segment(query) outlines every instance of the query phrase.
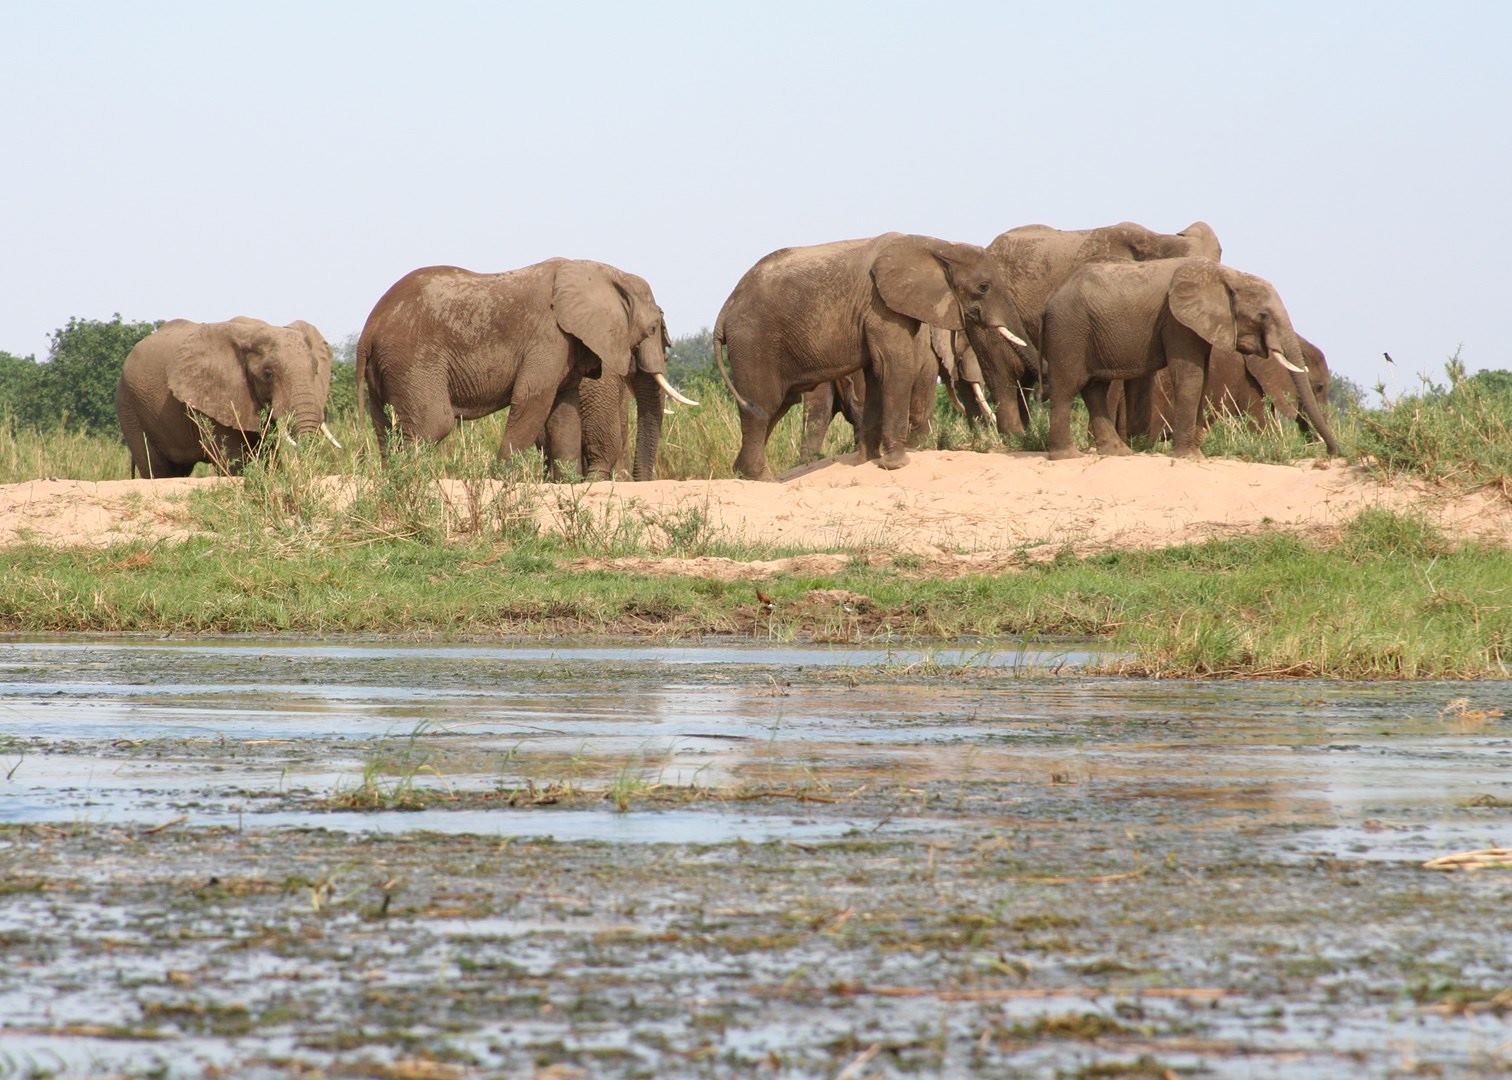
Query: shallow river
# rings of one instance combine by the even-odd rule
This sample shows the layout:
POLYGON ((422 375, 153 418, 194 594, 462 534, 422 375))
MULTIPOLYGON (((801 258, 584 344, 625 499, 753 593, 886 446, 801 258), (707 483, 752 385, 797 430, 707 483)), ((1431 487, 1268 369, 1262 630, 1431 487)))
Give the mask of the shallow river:
MULTIPOLYGON (((1437 855, 1512 843, 1512 695, 1497 683, 1149 682, 1075 675, 1094 653, 1076 647, 910 650, 779 646, 421 645, 238 640, 195 642, 89 639, 0 642, 0 870, 31 887, 0 890, 0 939, 26 956, 26 979, 0 974, 0 1072, 230 1068, 277 1076, 292 1064, 461 1076, 556 1064, 590 1075, 832 1075, 859 1062, 857 1075, 1046 1075, 1113 1064, 1242 1075, 1331 1076, 1416 1063, 1491 1075, 1510 1058, 1495 990, 1511 985, 1508 870, 1446 875, 1420 866, 1437 855), (399 844, 412 896, 384 887, 381 915, 398 938, 430 943, 402 981, 475 977, 465 958, 488 941, 539 981, 592 979, 575 942, 634 939, 617 962, 645 975, 609 1017, 530 1007, 507 1022, 447 1005, 447 1024, 416 1003, 376 1017, 360 996, 315 1015, 279 1010, 213 959, 239 933, 187 921, 208 943, 195 956, 150 934, 128 950, 148 992, 108 990, 120 972, 80 976, 75 961, 147 912, 162 926, 169 867, 207 879, 284 883, 226 903, 227 925, 244 926, 257 903, 327 918, 335 899, 302 892, 259 860, 269 841, 320 865, 399 844), (577 896, 574 907, 491 893, 459 914, 435 898, 449 858, 509 843, 545 893, 577 896), (750 910, 761 962, 731 942, 677 945, 711 910, 750 910), (1396 924, 1417 903, 1433 911, 1431 955, 1407 956, 1414 943, 1396 924), (687 993, 730 1006, 718 1024, 678 1015, 687 993), (803 874, 765 908, 765 863, 803 874), (924 892, 915 866, 955 867, 951 889, 924 892), (919 926, 962 906, 981 911, 949 935, 919 926), (876 940, 845 938, 863 919, 899 923, 876 940), (136 865, 100 849, 107 839, 141 848, 136 865), (331 1027, 382 1030, 369 1041, 330 1038, 331 1027), (204 993, 168 1010, 181 976, 204 993), (610 870, 610 884, 576 895, 572 883, 610 870), (1179 914, 1211 887, 1210 912, 1179 914), (1197 1011, 1173 989, 1212 994, 1197 1011), (693 863, 733 860, 711 878, 693 863), (234 1004, 245 1023, 216 1023, 234 1004), (1171 915, 1136 927, 1145 909, 1171 915)), ((324 988, 350 977, 373 917, 351 899, 345 942, 324 988)))

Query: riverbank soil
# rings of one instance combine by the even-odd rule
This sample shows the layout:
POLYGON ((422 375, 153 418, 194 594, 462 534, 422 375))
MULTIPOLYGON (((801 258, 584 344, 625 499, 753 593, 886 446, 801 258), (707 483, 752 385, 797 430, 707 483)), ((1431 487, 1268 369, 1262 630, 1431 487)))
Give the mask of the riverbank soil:
MULTIPOLYGON (((1327 532, 1367 508, 1420 513, 1450 536, 1512 543, 1512 502, 1492 494, 1445 497, 1413 483, 1380 484, 1361 469, 1338 461, 1277 465, 1221 459, 1186 461, 1155 454, 1049 462, 1042 453, 912 452, 910 465, 894 472, 834 459, 796 470, 781 484, 726 480, 550 486, 537 511, 543 528, 561 531, 566 516, 613 516, 628 510, 649 520, 696 512, 721 539, 817 551, 877 549, 929 556, 1069 548, 1079 554, 1110 549, 1147 549, 1273 529, 1310 533, 1327 532)), ((127 539, 178 539, 194 528, 181 502, 189 492, 240 481, 220 478, 99 482, 43 480, 0 486, 0 545, 26 540, 53 545, 101 546, 127 539)), ((446 482, 462 506, 461 482, 446 482)), ((329 478, 338 498, 342 481, 329 478)))

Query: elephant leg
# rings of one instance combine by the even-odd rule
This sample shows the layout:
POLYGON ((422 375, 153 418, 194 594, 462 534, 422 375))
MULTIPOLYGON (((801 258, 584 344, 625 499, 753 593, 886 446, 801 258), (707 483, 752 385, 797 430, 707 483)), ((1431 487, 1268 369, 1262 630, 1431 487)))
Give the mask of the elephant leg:
POLYGON ((1109 409, 1109 380, 1092 377, 1081 391, 1089 413, 1091 434, 1097 452, 1102 455, 1119 456, 1131 454, 1130 448, 1118 434, 1109 409))
POLYGON ((575 392, 581 403, 580 448, 580 473, 586 480, 612 479, 619 473, 625 461, 628 432, 629 391, 625 380, 610 373, 595 379, 583 379, 575 392))
POLYGON ((928 449, 932 432, 932 421, 936 397, 935 388, 938 381, 937 366, 931 354, 927 367, 922 366, 915 378, 910 398, 907 443, 911 449, 928 449))
POLYGON ((799 458, 805 462, 815 460, 821 456, 826 435, 837 409, 837 391, 834 382, 824 382, 803 394, 804 429, 799 458))
POLYGON ((532 394, 511 402, 500 448, 497 455, 500 460, 505 460, 535 445, 538 439, 543 435, 547 420, 555 400, 555 396, 544 394, 532 394))
POLYGON ((869 417, 875 416, 878 427, 878 465, 885 469, 898 469, 908 464, 907 447, 909 417, 916 371, 916 325, 901 317, 869 319, 866 332, 869 357, 866 403, 869 417))
POLYGON ((560 483, 566 474, 576 478, 584 478, 582 422, 578 387, 559 393, 552 407, 545 425, 543 438, 540 444, 546 457, 550 479, 560 483))
POLYGON ((1169 420, 1172 431, 1172 455, 1178 457, 1201 458, 1199 416, 1202 404, 1209 348, 1209 344, 1183 325, 1166 326, 1161 333, 1171 385, 1172 403, 1169 420))

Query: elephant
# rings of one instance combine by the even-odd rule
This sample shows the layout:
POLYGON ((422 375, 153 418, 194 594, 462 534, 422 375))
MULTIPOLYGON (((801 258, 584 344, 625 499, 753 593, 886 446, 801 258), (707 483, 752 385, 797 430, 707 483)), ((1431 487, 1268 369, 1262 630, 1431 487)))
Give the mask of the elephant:
MULTIPOLYGON (((1267 401, 1279 416, 1297 423, 1304 433, 1314 433, 1298 398, 1295 384, 1274 364, 1263 358, 1243 355, 1232 349, 1214 347, 1210 353, 1203 397, 1202 427, 1205 431, 1209 417, 1217 413, 1248 417, 1257 428, 1268 422, 1267 401)), ((1174 397, 1168 369, 1161 369, 1152 376, 1109 385, 1109 411, 1115 418, 1119 435, 1126 439, 1136 436, 1163 438, 1170 434, 1174 397)), ((1320 406, 1327 402, 1330 376, 1325 354, 1313 343, 1299 333, 1298 338, 1314 397, 1320 406)))
POLYGON ((137 344, 125 360, 116 390, 116 407, 121 430, 132 459, 131 475, 152 478, 188 476, 202 460, 235 472, 259 446, 266 427, 262 414, 266 408, 269 422, 288 419, 296 436, 318 431, 339 448, 323 417, 331 380, 332 352, 315 326, 301 320, 280 327, 242 315, 223 322, 202 323, 174 318, 137 344))
POLYGON ((866 390, 860 440, 862 457, 890 470, 907 465, 906 441, 918 367, 917 336, 923 324, 964 331, 979 356, 1030 348, 1002 272, 983 248, 923 236, 888 233, 877 237, 778 250, 759 260, 741 279, 719 313, 713 333, 714 354, 741 410, 742 444, 734 465, 736 474, 747 479, 775 480, 764 449, 774 427, 805 391, 860 369, 866 390))
MULTIPOLYGON (((622 477, 628 467, 633 481, 653 480, 661 438, 666 395, 690 408, 699 405, 668 383, 658 383, 655 372, 643 370, 637 361, 628 378, 608 373, 579 381, 576 410, 570 394, 559 400, 553 408, 539 443, 556 477, 562 474, 564 465, 572 465, 578 476, 590 481, 622 477), (629 443, 629 405, 633 399, 636 406, 636 447, 632 458, 629 443)), ((663 357, 671 343, 663 320, 663 357)))
POLYGON ((1081 456, 1070 439, 1071 400, 1080 392, 1090 413, 1093 439, 1100 454, 1127 454, 1130 450, 1116 430, 1108 405, 1109 381, 1141 378, 1168 367, 1173 401, 1170 418, 1174 456, 1201 457, 1199 419, 1211 353, 1224 348, 1286 369, 1308 422, 1323 439, 1331 455, 1338 455, 1337 443, 1313 393, 1297 335, 1281 299, 1269 282, 1201 256, 1128 263, 1094 263, 1082 266, 1051 297, 1044 314, 1042 331, 1049 378, 1050 418, 1049 455, 1052 460, 1081 456))
MULTIPOLYGON (((923 324, 915 338, 916 366, 909 410, 908 446, 915 449, 925 447, 931 432, 937 383, 943 378, 955 405, 965 411, 957 394, 957 387, 974 403, 992 413, 981 388, 982 376, 973 351, 961 333, 923 324)), ((820 457, 829 426, 836 415, 843 415, 856 431, 860 431, 865 398, 864 376, 857 370, 831 382, 823 383, 803 394, 804 427, 799 460, 810 461, 820 457)))
POLYGON ((358 337, 356 379, 382 450, 396 432, 408 440, 440 442, 460 420, 476 419, 507 407, 509 414, 498 455, 502 459, 538 443, 552 418, 551 451, 574 461, 582 444, 579 384, 581 378, 631 379, 632 372, 649 374, 653 385, 671 392, 666 376, 666 342, 662 312, 645 280, 600 262, 555 258, 503 273, 479 273, 453 266, 422 267, 403 276, 377 302, 358 337))
MULTIPOLYGON (((1043 225, 1020 226, 1000 234, 988 246, 988 251, 999 261, 1008 280, 1032 345, 1043 354, 1042 321, 1047 301, 1078 267, 1093 262, 1137 262, 1193 256, 1221 260, 1221 245, 1212 227, 1198 220, 1176 234, 1161 234, 1133 222, 1082 230, 1061 230, 1043 225)), ((997 426, 1002 435, 1021 433, 1027 421, 1027 393, 1039 382, 1038 373, 1002 368, 990 359, 983 366, 984 379, 999 407, 997 426), (1014 409, 1006 407, 1011 400, 1021 403, 1014 409)))

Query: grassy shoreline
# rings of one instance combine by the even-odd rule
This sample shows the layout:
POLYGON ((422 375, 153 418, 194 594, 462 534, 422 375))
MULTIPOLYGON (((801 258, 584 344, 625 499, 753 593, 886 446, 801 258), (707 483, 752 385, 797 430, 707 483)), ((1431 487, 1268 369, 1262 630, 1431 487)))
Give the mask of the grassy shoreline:
POLYGON ((1367 510, 1328 542, 1277 532, 1153 551, 1069 555, 1007 572, 940 579, 895 562, 857 557, 835 573, 781 573, 760 585, 771 606, 759 600, 752 582, 576 568, 582 549, 548 537, 503 544, 485 536, 441 546, 394 538, 344 546, 201 538, 177 544, 124 544, 100 550, 61 550, 32 545, 7 549, 6 588, 0 598, 0 632, 19 634, 78 632, 192 634, 282 634, 494 638, 527 635, 625 635, 666 640, 719 635, 762 641, 816 641, 904 645, 966 639, 1014 646, 1030 638, 1091 639, 1131 655, 1118 670, 1148 676, 1294 676, 1360 678, 1506 677, 1512 674, 1512 548, 1454 543, 1417 518, 1367 510))
MULTIPOLYGON (((1068 551, 1001 573, 938 578, 909 557, 862 551, 834 573, 784 573, 761 583, 768 607, 749 580, 737 582, 583 568, 574 560, 625 555, 722 555, 743 561, 792 553, 722 537, 703 507, 607 516, 574 499, 571 488, 542 484, 540 459, 496 462, 500 415, 464 427, 438 447, 402 447, 381 463, 349 415, 336 425, 349 442, 340 455, 321 444, 251 463, 241 483, 194 493, 186 505, 198 538, 179 544, 124 544, 100 551, 54 550, 31 544, 0 549, 0 633, 336 634, 442 638, 582 634, 677 638, 708 636, 901 644, 966 639, 1009 644, 1043 637, 1093 639, 1133 656, 1120 670, 1150 676, 1313 676, 1355 678, 1508 677, 1512 672, 1512 548, 1457 542, 1418 518, 1368 510, 1327 540, 1277 532, 1147 552, 1113 551, 1078 558, 1068 551), (558 526, 549 534, 538 523, 544 506, 558 526), (327 478, 345 476, 339 498, 327 478)), ((1374 410, 1351 413, 1338 430, 1346 449, 1380 477, 1412 476, 1446 491, 1512 491, 1512 391, 1493 379, 1469 378, 1451 361, 1448 382, 1374 410)), ((668 477, 718 477, 732 457, 738 433, 733 404, 712 385, 699 387, 707 406, 669 416, 661 470, 668 477)), ((97 437, 21 432, 7 422, 0 425, 0 479, 57 472, 100 479, 124 463, 124 450, 97 437)), ((1321 450, 1281 424, 1257 431, 1232 418, 1215 423, 1204 444, 1210 455, 1288 462, 1321 450)), ((970 430, 942 405, 937 446, 997 445, 996 435, 970 430)), ((779 466, 797 453, 797 415, 787 418, 773 449, 779 466)), ((1044 435, 1040 409, 1024 447, 1044 435)), ((843 451, 841 425, 833 426, 830 451, 843 451)))

